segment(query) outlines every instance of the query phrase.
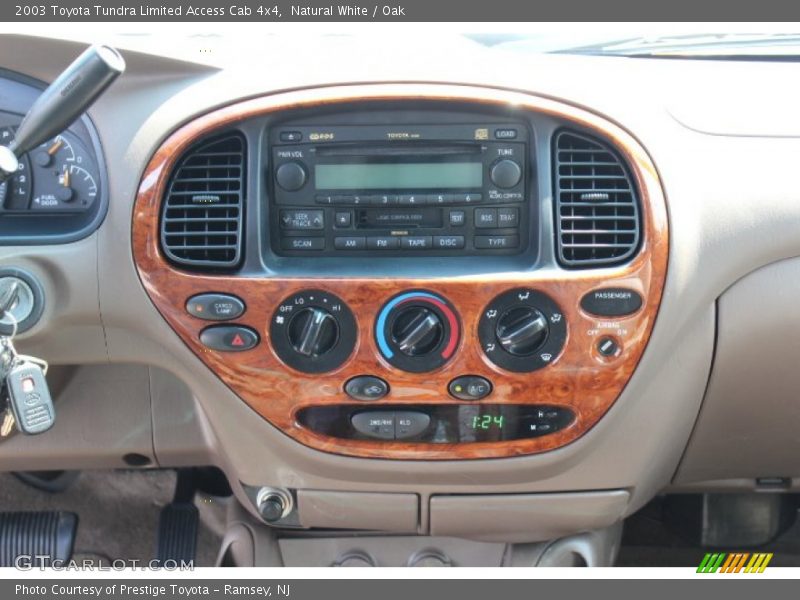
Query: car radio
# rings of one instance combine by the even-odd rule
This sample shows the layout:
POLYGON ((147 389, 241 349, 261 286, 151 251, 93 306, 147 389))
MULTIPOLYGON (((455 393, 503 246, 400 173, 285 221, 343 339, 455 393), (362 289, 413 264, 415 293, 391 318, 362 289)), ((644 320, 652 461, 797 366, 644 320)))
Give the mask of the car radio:
POLYGON ((528 187, 528 128, 521 122, 489 122, 468 124, 293 126, 276 128, 270 133, 272 165, 269 174, 272 249, 282 256, 326 255, 387 256, 428 254, 441 255, 518 254, 527 249, 529 224, 528 187))

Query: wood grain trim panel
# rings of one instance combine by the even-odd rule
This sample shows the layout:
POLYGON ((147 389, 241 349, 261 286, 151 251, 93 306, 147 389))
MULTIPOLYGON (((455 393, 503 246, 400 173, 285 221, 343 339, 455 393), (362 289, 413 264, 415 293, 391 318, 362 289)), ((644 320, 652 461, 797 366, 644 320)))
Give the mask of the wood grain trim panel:
POLYGON ((621 127, 584 109, 543 97, 506 90, 454 85, 424 84, 369 84, 299 90, 238 102, 192 120, 172 134, 156 151, 143 174, 134 207, 132 240, 134 260, 146 292, 164 319, 206 366, 257 413, 298 442, 322 451, 349 456, 400 459, 482 459, 531 454, 551 450, 573 442, 595 425, 617 399, 633 373, 645 349, 657 315, 667 270, 669 238, 665 201, 656 168, 641 145, 621 127), (159 251, 160 203, 171 171, 180 155, 199 138, 247 118, 286 110, 369 100, 441 100, 501 107, 510 106, 566 119, 612 143, 629 164, 640 194, 644 227, 641 251, 630 263, 619 267, 578 271, 497 273, 471 277, 424 279, 373 278, 243 278, 185 272, 170 265, 159 251), (447 394, 447 383, 458 374, 483 375, 494 382, 494 392, 484 403, 543 403, 567 406, 577 413, 572 426, 548 436, 518 441, 450 445, 359 441, 326 438, 300 427, 294 417, 300 408, 313 405, 353 403, 343 392, 344 381, 358 374, 376 374, 390 382, 392 391, 385 399, 371 404, 458 403, 447 394), (498 294, 521 285, 544 291, 560 305, 569 325, 565 349, 552 365, 530 374, 508 373, 487 360, 477 342, 477 324, 483 309, 498 294), (320 375, 304 375, 285 366, 270 348, 268 326, 275 306, 292 293, 309 288, 321 289, 342 297, 358 318, 359 336, 354 353, 338 370, 320 375), (458 309, 465 330, 455 358, 434 372, 420 375, 401 372, 381 359, 372 334, 374 318, 386 300, 405 289, 426 289, 447 297, 458 309), (263 342, 253 350, 234 354, 216 353, 199 344, 199 332, 209 324, 187 315, 184 307, 189 296, 208 291, 229 291, 246 301, 247 311, 237 322, 259 331, 263 342), (592 318, 578 305, 585 292, 602 287, 628 287, 641 293, 646 302, 636 314, 612 320, 592 318), (612 333, 622 345, 622 353, 612 360, 601 357, 594 348, 597 332, 612 333))

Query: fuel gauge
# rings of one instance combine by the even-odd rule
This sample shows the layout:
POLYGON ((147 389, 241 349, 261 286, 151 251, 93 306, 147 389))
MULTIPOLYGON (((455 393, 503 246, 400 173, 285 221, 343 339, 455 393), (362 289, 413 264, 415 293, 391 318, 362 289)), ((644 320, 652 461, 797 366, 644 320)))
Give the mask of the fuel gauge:
POLYGON ((54 211, 85 210, 94 202, 98 195, 98 168, 91 155, 77 138, 68 131, 43 144, 31 153, 31 160, 34 173, 34 188, 31 209, 35 210, 54 211))

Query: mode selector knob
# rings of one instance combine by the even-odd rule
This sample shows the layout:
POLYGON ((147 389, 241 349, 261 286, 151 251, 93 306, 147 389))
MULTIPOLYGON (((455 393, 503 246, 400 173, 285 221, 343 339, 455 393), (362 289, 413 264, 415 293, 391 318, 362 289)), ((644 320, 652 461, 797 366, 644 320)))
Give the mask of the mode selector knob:
POLYGON ((443 323, 439 316, 430 309, 420 306, 415 306, 403 310, 394 321, 392 328, 392 338, 398 349, 407 356, 413 357, 427 355, 436 349, 442 339, 444 332, 443 323))
POLYGON ((334 347, 339 335, 339 327, 335 318, 324 309, 311 307, 302 309, 294 315, 287 331, 291 345, 296 352, 305 357, 317 357, 327 353, 334 347))
POLYGON ((506 189, 511 188, 517 185, 521 179, 522 175, 522 169, 518 163, 510 159, 501 159, 493 164, 490 170, 490 177, 493 184, 500 188, 506 189))
POLYGON ((521 306, 507 311, 500 317, 496 326, 496 337, 505 351, 515 356, 526 356, 532 354, 542 347, 548 337, 548 322, 546 318, 538 309, 527 306, 521 306))

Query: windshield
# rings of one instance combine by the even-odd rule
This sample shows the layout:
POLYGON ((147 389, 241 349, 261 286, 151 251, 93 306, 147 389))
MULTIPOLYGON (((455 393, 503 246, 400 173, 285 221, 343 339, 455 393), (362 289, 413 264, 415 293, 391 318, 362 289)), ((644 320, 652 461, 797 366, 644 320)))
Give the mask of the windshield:
MULTIPOLYGON (((379 47, 407 48, 409 32, 425 38, 431 52, 454 53, 483 49, 530 54, 565 54, 653 58, 688 58, 766 60, 797 60, 800 56, 800 34, 788 30, 800 31, 800 25, 758 23, 759 33, 735 30, 745 25, 696 23, 683 24, 645 23, 488 23, 479 26, 473 23, 411 23, 398 25, 343 23, 334 30, 326 23, 284 23, 280 25, 241 23, 214 23, 213 27, 200 23, 124 23, 88 24, 67 28, 58 24, 44 23, 33 26, 15 23, 13 32, 94 43, 105 43, 124 49, 226 68, 251 63, 261 63, 279 48, 282 55, 313 53, 323 43, 327 48, 355 46, 361 48, 372 41, 379 47)), ((0 32, 11 32, 10 24, 0 24, 0 32)))

